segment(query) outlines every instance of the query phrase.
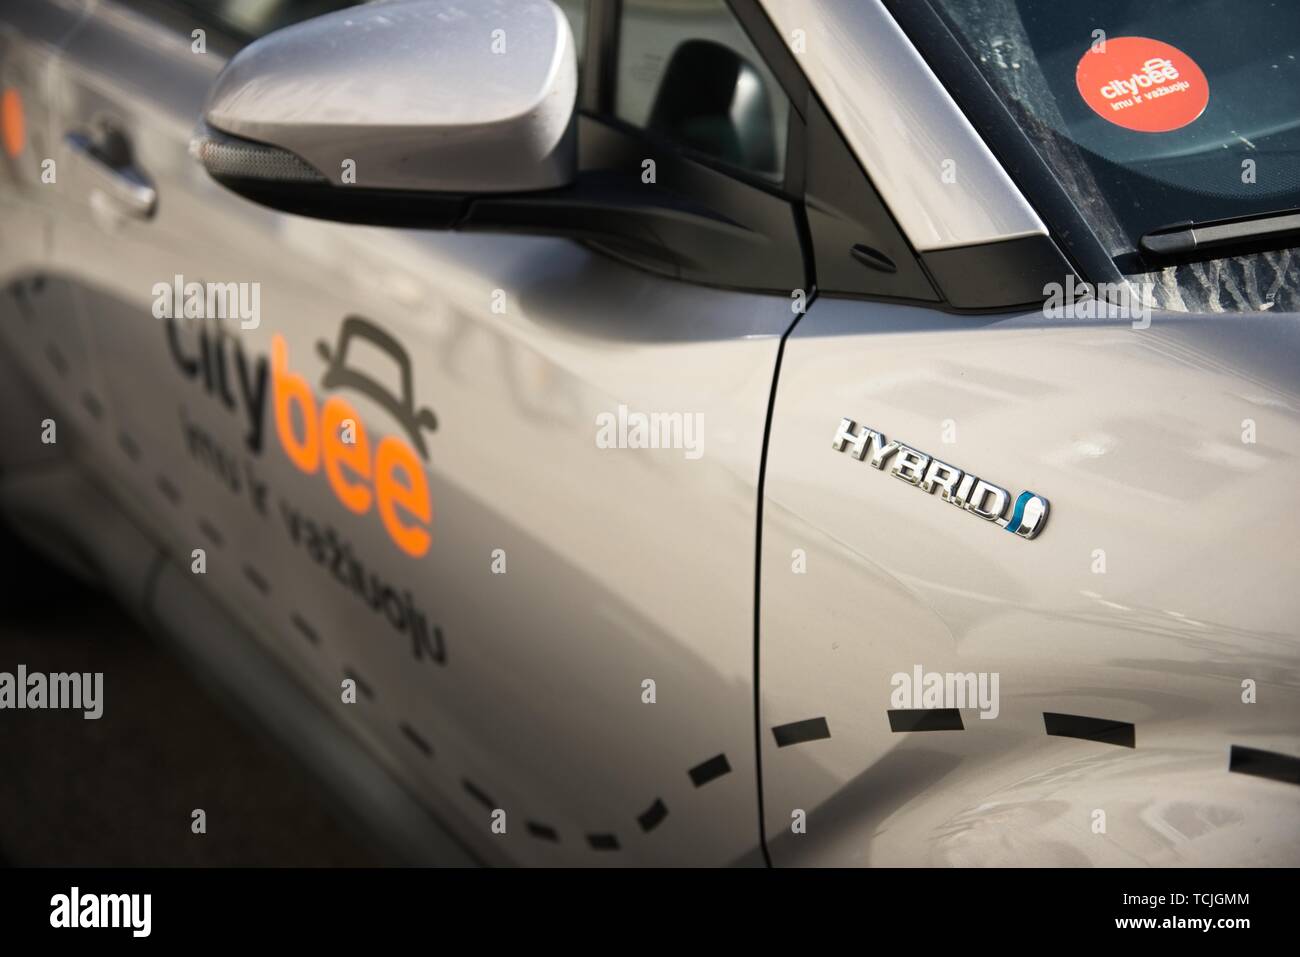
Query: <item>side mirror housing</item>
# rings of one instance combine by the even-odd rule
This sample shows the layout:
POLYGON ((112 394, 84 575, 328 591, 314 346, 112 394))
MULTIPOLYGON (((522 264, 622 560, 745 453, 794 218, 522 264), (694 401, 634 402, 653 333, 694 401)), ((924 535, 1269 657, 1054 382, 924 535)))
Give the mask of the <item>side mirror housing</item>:
POLYGON ((402 202, 413 193, 455 196, 543 191, 571 185, 577 174, 575 108, 577 76, 574 42, 565 14, 550 0, 394 0, 344 9, 276 31, 246 47, 231 60, 214 85, 191 150, 217 180, 265 205, 356 221, 367 205, 402 202), (327 209, 336 199, 344 208, 336 217, 327 209), (350 200, 338 195, 350 191, 362 193, 350 200))
MULTIPOLYGON (((621 260, 669 277, 721 286, 785 290, 807 284, 795 210, 787 197, 737 184, 728 174, 696 163, 671 146, 655 154, 671 185, 650 185, 641 179, 648 145, 640 135, 594 117, 576 115, 577 53, 566 15, 552 0, 385 0, 336 11, 269 34, 238 53, 217 79, 190 150, 217 182, 244 198, 281 212, 365 225, 563 237, 585 242, 621 260), (584 137, 582 172, 578 160, 579 123, 584 137)), ((746 89, 759 81, 756 72, 723 46, 687 42, 654 111, 651 134, 758 167, 775 162, 770 129, 760 125, 744 137, 734 133, 736 118, 770 110, 763 92, 746 89), (692 76, 704 68, 704 89, 692 76)))

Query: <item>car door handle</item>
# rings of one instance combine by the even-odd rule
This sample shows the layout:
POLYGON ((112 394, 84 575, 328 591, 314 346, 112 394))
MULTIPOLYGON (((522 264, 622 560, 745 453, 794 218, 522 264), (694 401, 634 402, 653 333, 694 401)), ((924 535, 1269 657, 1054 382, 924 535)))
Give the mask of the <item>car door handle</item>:
POLYGON ((110 142, 102 146, 85 134, 73 131, 65 135, 65 141, 72 153, 80 159, 94 178, 96 185, 120 211, 135 218, 150 219, 157 207, 157 193, 151 182, 131 161, 117 158, 125 154, 125 140, 119 133, 110 134, 110 142))

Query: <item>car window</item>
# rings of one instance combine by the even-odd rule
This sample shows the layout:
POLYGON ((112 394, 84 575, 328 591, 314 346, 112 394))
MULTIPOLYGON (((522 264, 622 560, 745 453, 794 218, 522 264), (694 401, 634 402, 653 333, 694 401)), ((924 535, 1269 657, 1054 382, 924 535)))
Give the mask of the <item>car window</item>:
POLYGON ((1114 256, 1133 252, 1144 233, 1167 224, 1235 217, 1300 206, 1300 3, 1271 0, 1094 0, 1082 5, 1053 0, 932 0, 982 73, 1077 200, 1114 256))
POLYGON ((766 178, 778 180, 783 176, 789 105, 782 90, 723 0, 622 0, 619 24, 614 104, 617 118, 681 146, 766 178))

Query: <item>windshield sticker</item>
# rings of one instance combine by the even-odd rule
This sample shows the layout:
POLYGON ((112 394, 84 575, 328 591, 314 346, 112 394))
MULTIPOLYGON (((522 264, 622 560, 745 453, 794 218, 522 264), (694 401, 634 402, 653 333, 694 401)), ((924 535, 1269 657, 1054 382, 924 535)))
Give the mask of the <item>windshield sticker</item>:
POLYGON ((1177 130, 1193 122, 1205 111, 1209 97, 1208 79, 1193 59, 1181 50, 1160 41, 1142 37, 1121 37, 1109 39, 1085 53, 1076 68, 1076 85, 1085 102, 1098 115, 1116 125, 1139 132, 1158 133, 1177 130))

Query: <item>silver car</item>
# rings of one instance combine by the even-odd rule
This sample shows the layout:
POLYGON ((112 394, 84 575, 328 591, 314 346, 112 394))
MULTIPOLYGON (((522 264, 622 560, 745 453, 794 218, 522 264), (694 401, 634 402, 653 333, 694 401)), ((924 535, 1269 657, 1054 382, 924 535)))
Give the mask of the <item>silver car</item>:
POLYGON ((543 865, 1300 865, 1300 6, 1253 0, 414 0, 8 0, 0 10, 0 465, 0 508, 18 530, 125 602, 298 753, 390 843, 416 862, 543 865))

